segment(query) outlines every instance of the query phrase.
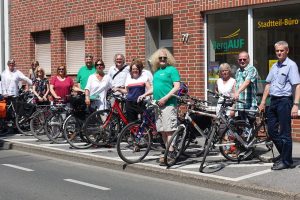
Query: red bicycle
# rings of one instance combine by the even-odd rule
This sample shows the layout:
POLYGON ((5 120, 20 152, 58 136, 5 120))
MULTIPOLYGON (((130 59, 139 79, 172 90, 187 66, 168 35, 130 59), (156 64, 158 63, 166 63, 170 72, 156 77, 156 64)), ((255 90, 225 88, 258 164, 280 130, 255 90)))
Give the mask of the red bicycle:
POLYGON ((99 146, 107 145, 112 143, 117 140, 117 136, 120 131, 124 126, 128 124, 128 121, 123 111, 123 106, 126 99, 121 95, 116 95, 111 92, 108 96, 110 99, 111 97, 115 100, 113 104, 109 110, 100 110, 93 113, 86 119, 83 129, 83 133, 90 143, 99 146))
POLYGON ((155 149, 161 146, 161 144, 155 141, 153 141, 153 137, 157 137, 158 133, 156 129, 155 120, 155 111, 159 111, 158 105, 150 101, 146 102, 146 108, 143 113, 142 119, 128 124, 121 132, 118 137, 117 146, 117 151, 120 158, 125 162, 129 164, 140 162, 146 157, 151 149, 155 149))

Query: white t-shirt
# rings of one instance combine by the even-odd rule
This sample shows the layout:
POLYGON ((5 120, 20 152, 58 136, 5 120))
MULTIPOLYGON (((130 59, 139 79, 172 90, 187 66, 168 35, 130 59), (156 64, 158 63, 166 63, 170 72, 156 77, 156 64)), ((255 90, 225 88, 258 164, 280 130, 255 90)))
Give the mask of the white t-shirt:
POLYGON ((32 80, 31 80, 24 75, 21 71, 17 70, 15 70, 12 72, 8 69, 6 69, 1 75, 1 81, 2 95, 13 96, 18 96, 19 88, 19 82, 23 80, 24 81, 25 81, 30 85, 32 85, 32 80))
POLYGON ((136 79, 132 78, 131 75, 128 75, 125 83, 125 87, 128 89, 127 98, 128 101, 137 101, 138 97, 143 94, 145 93, 145 85, 149 80, 148 76, 144 74, 142 74, 136 79))
POLYGON ((107 109, 107 103, 106 98, 107 92, 111 87, 111 80, 109 76, 107 75, 104 76, 101 81, 97 78, 96 74, 93 74, 89 76, 85 89, 90 91, 90 98, 92 101, 91 105, 93 109, 97 107, 97 110, 100 110, 107 109))
POLYGON ((143 69, 142 71, 142 75, 146 75, 148 78, 150 85, 153 85, 153 76, 151 72, 149 70, 143 69))
MULTIPOLYGON (((221 94, 225 96, 232 97, 233 97, 233 95, 235 90, 234 86, 235 87, 236 80, 232 78, 231 78, 225 83, 224 83, 222 78, 218 78, 220 79, 217 79, 217 86, 219 94, 221 94)), ((216 110, 217 114, 219 111, 221 106, 220 102, 224 100, 222 99, 224 98, 220 97, 218 103, 216 110)))
POLYGON ((116 75, 114 79, 113 80, 113 76, 120 70, 115 66, 113 66, 109 69, 108 74, 110 77, 112 81, 112 87, 124 87, 125 85, 126 78, 129 73, 130 66, 129 68, 129 66, 125 66, 125 67, 121 72, 116 75))

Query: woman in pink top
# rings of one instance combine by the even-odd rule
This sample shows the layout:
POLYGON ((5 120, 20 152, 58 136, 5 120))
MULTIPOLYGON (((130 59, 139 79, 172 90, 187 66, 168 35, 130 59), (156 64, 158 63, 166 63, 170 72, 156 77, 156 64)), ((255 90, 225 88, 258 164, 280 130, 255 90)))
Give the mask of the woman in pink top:
POLYGON ((50 81, 50 91, 54 98, 57 99, 62 99, 65 103, 66 101, 66 96, 71 94, 72 86, 73 88, 74 83, 72 79, 66 75, 66 66, 61 66, 57 68, 57 75, 52 77, 50 81))

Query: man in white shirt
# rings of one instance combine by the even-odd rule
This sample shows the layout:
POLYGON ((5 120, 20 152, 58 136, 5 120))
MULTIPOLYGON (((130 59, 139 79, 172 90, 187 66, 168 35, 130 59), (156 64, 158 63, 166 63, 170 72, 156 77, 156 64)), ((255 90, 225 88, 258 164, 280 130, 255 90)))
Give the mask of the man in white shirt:
POLYGON ((9 96, 18 96, 19 94, 19 83, 20 81, 24 81, 28 83, 30 85, 32 85, 32 80, 27 77, 20 71, 16 69, 15 70, 16 63, 15 65, 15 60, 12 59, 8 61, 7 64, 8 67, 2 72, 1 77, 1 81, 2 95, 6 97, 9 96))
POLYGON ((125 64, 125 58, 123 54, 116 54, 114 57, 114 59, 115 65, 110 68, 108 74, 112 80, 112 87, 115 88, 124 88, 127 75, 129 74, 129 66, 125 64))

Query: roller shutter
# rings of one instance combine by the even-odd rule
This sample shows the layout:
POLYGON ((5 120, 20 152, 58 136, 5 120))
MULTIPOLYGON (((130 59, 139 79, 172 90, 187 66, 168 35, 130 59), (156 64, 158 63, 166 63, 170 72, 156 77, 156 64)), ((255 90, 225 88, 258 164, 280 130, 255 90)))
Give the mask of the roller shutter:
POLYGON ((102 58, 106 66, 105 71, 108 71, 111 66, 114 65, 113 58, 116 53, 120 53, 124 55, 125 57, 125 22, 123 21, 120 21, 111 23, 103 24, 102 27, 102 54, 102 58))
POLYGON ((72 74, 77 74, 81 66, 85 65, 85 48, 84 31, 84 27, 73 27, 75 28, 71 28, 67 29, 66 34, 66 58, 67 72, 69 75, 72 74))
POLYGON ((48 75, 51 74, 51 51, 50 36, 50 32, 49 31, 45 32, 35 33, 35 60, 37 60, 42 68, 44 69, 46 74, 48 75))

